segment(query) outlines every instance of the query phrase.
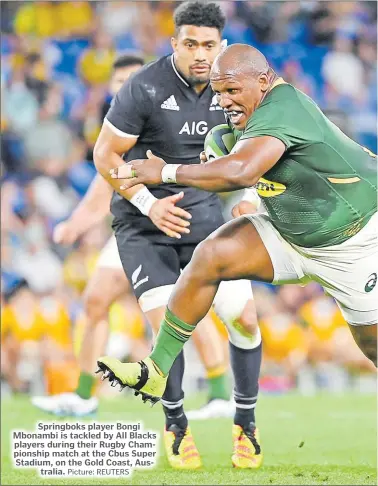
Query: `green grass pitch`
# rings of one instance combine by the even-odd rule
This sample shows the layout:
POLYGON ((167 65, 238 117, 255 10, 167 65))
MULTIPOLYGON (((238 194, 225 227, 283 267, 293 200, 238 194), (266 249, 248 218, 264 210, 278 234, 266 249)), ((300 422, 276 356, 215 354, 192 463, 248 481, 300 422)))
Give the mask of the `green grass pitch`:
MULTIPOLYGON (((306 397, 290 394, 285 396, 261 396, 258 403, 257 420, 260 427, 265 458, 263 467, 257 471, 232 470, 230 459, 231 453, 231 419, 218 419, 192 423, 191 427, 204 464, 202 470, 194 472, 181 472, 170 469, 161 449, 157 468, 145 471, 135 471, 130 479, 121 478, 95 479, 41 479, 34 470, 13 470, 10 454, 10 431, 14 428, 34 429, 36 420, 52 421, 52 417, 32 408, 25 396, 2 401, 2 432, 1 485, 79 485, 83 484, 94 485, 138 484, 151 485, 228 485, 233 484, 256 485, 340 485, 344 484, 365 485, 377 485, 377 405, 375 396, 352 394, 339 396, 321 395, 306 397)), ((102 401, 97 418, 100 421, 125 420, 143 420, 145 428, 161 430, 163 423, 161 406, 157 405, 153 408, 142 404, 137 398, 121 396, 115 399, 102 401)), ((194 407, 203 404, 202 397, 188 399, 187 405, 194 407)))

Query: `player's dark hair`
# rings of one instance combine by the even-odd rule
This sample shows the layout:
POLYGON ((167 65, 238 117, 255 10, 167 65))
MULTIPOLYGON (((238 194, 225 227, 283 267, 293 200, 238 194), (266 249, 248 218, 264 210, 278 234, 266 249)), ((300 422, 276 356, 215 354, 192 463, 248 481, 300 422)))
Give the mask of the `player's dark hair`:
POLYGON ((218 29, 221 34, 225 26, 226 18, 218 4, 212 3, 207 3, 196 1, 187 1, 178 6, 174 12, 174 21, 176 30, 176 34, 180 28, 185 25, 192 25, 200 27, 209 27, 218 29))
POLYGON ((119 68, 123 68, 131 66, 138 65, 143 66, 144 64, 144 60, 142 57, 135 55, 123 55, 119 57, 118 57, 113 64, 113 70, 115 70, 119 68))

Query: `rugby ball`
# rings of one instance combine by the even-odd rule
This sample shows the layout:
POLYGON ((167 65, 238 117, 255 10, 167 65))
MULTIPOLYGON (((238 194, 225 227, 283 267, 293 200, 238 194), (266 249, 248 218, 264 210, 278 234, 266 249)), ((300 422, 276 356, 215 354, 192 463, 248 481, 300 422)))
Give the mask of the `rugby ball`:
POLYGON ((205 139, 204 145, 204 149, 207 159, 208 160, 215 159, 229 154, 234 146, 236 142, 233 132, 227 124, 222 124, 214 127, 209 131, 205 139))

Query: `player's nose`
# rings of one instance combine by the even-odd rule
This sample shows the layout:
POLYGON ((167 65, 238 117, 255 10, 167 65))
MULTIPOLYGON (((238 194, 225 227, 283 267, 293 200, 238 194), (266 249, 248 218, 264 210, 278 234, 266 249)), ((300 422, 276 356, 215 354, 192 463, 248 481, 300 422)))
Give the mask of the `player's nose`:
POLYGON ((232 106, 232 102, 225 93, 222 93, 218 95, 218 103, 222 109, 228 109, 232 106))
POLYGON ((200 46, 196 49, 195 54, 195 62, 199 63, 203 62, 207 62, 207 60, 206 51, 204 47, 200 46))

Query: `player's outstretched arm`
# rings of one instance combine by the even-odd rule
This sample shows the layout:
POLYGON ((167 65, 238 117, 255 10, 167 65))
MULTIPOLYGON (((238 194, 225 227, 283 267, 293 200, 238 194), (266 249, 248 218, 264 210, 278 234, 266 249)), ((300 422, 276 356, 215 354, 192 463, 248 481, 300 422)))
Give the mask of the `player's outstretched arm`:
POLYGON ((122 191, 141 183, 150 184, 158 184, 162 182, 177 183, 198 188, 212 192, 232 191, 255 185, 261 176, 277 163, 285 151, 285 145, 281 140, 268 136, 263 136, 239 141, 233 150, 231 154, 203 164, 193 165, 166 165, 163 159, 154 156, 150 151, 146 152, 148 159, 141 159, 132 161, 110 172, 110 176, 116 180, 120 178, 129 179, 119 187, 122 191))
POLYGON ((72 245, 77 239, 103 220, 109 212, 110 203, 112 192, 112 188, 100 175, 96 175, 84 197, 67 220, 57 225, 54 231, 53 238, 56 243, 64 245, 72 245))
MULTIPOLYGON (((65 221, 56 226, 53 236, 54 241, 58 244, 67 245, 71 245, 80 237, 101 221, 109 212, 110 202, 112 194, 112 186, 101 176, 103 172, 107 172, 106 168, 109 160, 103 161, 98 154, 99 148, 104 147, 104 140, 108 139, 107 133, 103 133, 110 130, 106 127, 102 129, 102 140, 98 146, 96 143, 97 151, 97 156, 95 153, 95 165, 100 174, 95 177, 90 186, 85 196, 69 218, 65 221)), ((129 150, 135 143, 136 138, 128 140, 124 147, 129 150)), ((130 192, 137 192, 139 188, 132 188, 130 192)), ((124 161, 118 156, 120 163, 124 161)))

